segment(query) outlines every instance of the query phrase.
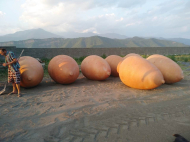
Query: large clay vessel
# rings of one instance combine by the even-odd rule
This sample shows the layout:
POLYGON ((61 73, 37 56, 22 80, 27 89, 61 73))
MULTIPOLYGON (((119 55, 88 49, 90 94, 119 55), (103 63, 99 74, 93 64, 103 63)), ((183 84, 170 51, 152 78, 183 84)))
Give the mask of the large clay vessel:
POLYGON ((164 79, 162 74, 155 65, 154 65, 145 59, 141 57, 137 56, 129 56, 131 57, 127 57, 120 65, 119 72, 119 76, 122 82, 126 85, 133 88, 140 89, 152 89, 157 87, 164 83, 164 79))
POLYGON ((119 62, 117 66, 117 72, 119 75, 119 69, 121 64, 123 60, 119 62))
POLYGON ((169 58, 165 56, 156 54, 154 55, 152 55, 147 58, 147 60, 154 64, 161 72, 163 75, 165 82, 169 84, 178 82, 184 78, 183 72, 179 65, 169 58))
POLYGON ((65 55, 59 55, 55 57, 49 62, 48 68, 48 72, 51 78, 56 82, 62 84, 68 84, 72 83, 78 78, 79 74, 79 67, 77 63, 74 59, 69 56, 65 55))
POLYGON ((111 71, 111 75, 115 77, 119 77, 119 73, 117 71, 117 66, 119 62, 123 60, 123 58, 117 55, 111 55, 109 56, 105 59, 108 63, 110 65, 111 71))
POLYGON ((43 67, 42 66, 38 60, 32 57, 28 56, 24 56, 19 59, 20 69, 21 77, 21 81, 20 85, 23 87, 27 88, 36 86, 37 85, 42 81, 44 73, 43 67))
MULTIPOLYGON (((127 58, 128 57, 133 56, 137 56, 142 57, 138 54, 134 53, 131 53, 127 54, 124 58, 123 56, 123 60, 127 58)), ((123 61, 120 61, 117 66, 117 71, 119 74, 119 69, 122 62, 123 61)))
POLYGON ((122 58, 126 59, 128 57, 133 56, 137 56, 142 57, 138 54, 134 53, 130 53, 128 54, 124 57, 122 58))
POLYGON ((89 79, 92 80, 104 80, 109 77, 111 73, 111 69, 109 65, 106 60, 100 57, 100 56, 95 55, 91 55, 87 57, 82 61, 81 66, 81 70, 84 76, 89 79))

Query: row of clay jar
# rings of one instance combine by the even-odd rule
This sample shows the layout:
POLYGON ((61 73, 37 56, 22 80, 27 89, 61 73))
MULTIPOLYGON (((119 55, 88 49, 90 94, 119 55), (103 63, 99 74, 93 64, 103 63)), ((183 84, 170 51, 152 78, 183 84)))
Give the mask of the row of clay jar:
MULTIPOLYGON (((178 64, 172 60, 165 56, 156 54, 150 56, 146 59, 142 58, 141 56, 137 54, 132 53, 127 55, 123 58, 117 55, 111 55, 104 59, 102 57, 95 55, 91 55, 87 57, 82 61, 81 66, 81 71, 84 76, 88 79, 93 80, 104 80, 111 75, 115 77, 120 77, 120 80, 126 85, 133 88, 142 89, 152 89, 157 87, 165 83, 171 84, 180 81, 183 77, 183 72, 178 64)), ((48 72, 51 78, 56 82, 62 84, 69 84, 75 82, 79 75, 79 67, 76 61, 72 57, 65 55, 58 55, 52 59, 49 63, 48 68, 48 72)), ((19 59, 21 76, 21 86, 26 88, 33 87, 37 85, 41 82, 43 78, 44 72, 43 68, 39 61, 32 57, 28 56, 24 56, 19 59)))

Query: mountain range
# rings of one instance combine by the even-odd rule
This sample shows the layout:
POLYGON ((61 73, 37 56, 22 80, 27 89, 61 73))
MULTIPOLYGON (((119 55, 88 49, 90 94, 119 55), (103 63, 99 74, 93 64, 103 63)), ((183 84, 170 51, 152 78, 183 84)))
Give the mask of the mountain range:
POLYGON ((9 34, 2 36, 0 36, 0 42, 15 41, 25 40, 30 39, 35 39, 33 38, 38 39, 53 38, 62 38, 62 36, 57 35, 50 32, 46 31, 42 29, 33 29, 31 30, 19 31, 13 34, 9 34))
POLYGON ((128 38, 127 36, 114 33, 98 34, 97 34, 90 32, 83 33, 71 32, 63 32, 55 33, 48 32, 40 28, 38 29, 36 29, 21 31, 11 34, 9 34, 2 36, 0 36, 0 42, 15 41, 25 40, 30 39, 38 39, 55 38, 76 38, 83 37, 100 36, 105 37, 113 39, 124 39, 128 38))
POLYGON ((124 35, 122 35, 114 33, 103 34, 85 33, 77 33, 73 32, 67 33, 60 33, 54 34, 50 32, 48 32, 42 29, 32 29, 34 30, 29 30, 17 32, 13 34, 3 35, 5 36, 0 36, 0 46, 15 46, 18 48, 98 48, 105 47, 109 48, 114 47, 189 47, 190 43, 190 39, 178 38, 164 39, 166 38, 148 38, 136 37, 130 38, 124 35), (76 38, 71 38, 71 37, 75 37, 76 38))
POLYGON ((174 42, 172 41, 162 40, 151 38, 153 39, 147 39, 136 37, 124 39, 112 39, 104 37, 96 36, 91 36, 93 37, 74 38, 66 38, 68 39, 62 38, 58 38, 38 39, 32 39, 19 41, 1 42, 0 41, 0 46, 15 46, 18 48, 104 48, 123 47, 188 47, 188 46, 181 43, 174 42))
POLYGON ((99 34, 97 34, 90 32, 84 33, 70 32, 64 32, 60 33, 56 33, 56 34, 66 38, 72 38, 85 37, 98 36, 105 37, 113 39, 124 39, 129 38, 127 36, 114 33, 99 34))
POLYGON ((190 45, 190 39, 180 38, 170 38, 165 40, 169 40, 177 42, 182 43, 186 45, 190 45))

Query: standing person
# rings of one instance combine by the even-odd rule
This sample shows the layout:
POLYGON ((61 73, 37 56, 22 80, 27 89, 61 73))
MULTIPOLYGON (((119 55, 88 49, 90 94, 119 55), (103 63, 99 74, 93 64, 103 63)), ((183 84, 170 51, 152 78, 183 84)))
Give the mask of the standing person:
POLYGON ((6 66, 4 67, 8 66, 8 83, 12 83, 13 87, 13 91, 7 95, 16 94, 18 93, 18 97, 21 97, 20 90, 20 80, 21 80, 19 68, 20 68, 20 66, 17 59, 16 60, 15 54, 11 51, 7 51, 6 49, 2 48, 0 50, 0 54, 4 56, 5 56, 5 63, 3 63, 3 66, 6 66))

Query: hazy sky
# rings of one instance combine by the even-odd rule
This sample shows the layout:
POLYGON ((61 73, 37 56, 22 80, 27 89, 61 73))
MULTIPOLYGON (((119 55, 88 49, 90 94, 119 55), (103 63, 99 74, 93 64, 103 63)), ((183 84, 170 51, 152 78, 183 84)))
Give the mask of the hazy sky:
POLYGON ((62 32, 77 32, 81 33, 90 32, 103 34, 104 33, 116 33, 128 36, 130 37, 135 36, 140 36, 147 37, 151 36, 158 37, 175 37, 190 38, 190 0, 0 0, 0 35, 8 34, 23 30, 41 28, 47 31, 55 33, 62 32))

